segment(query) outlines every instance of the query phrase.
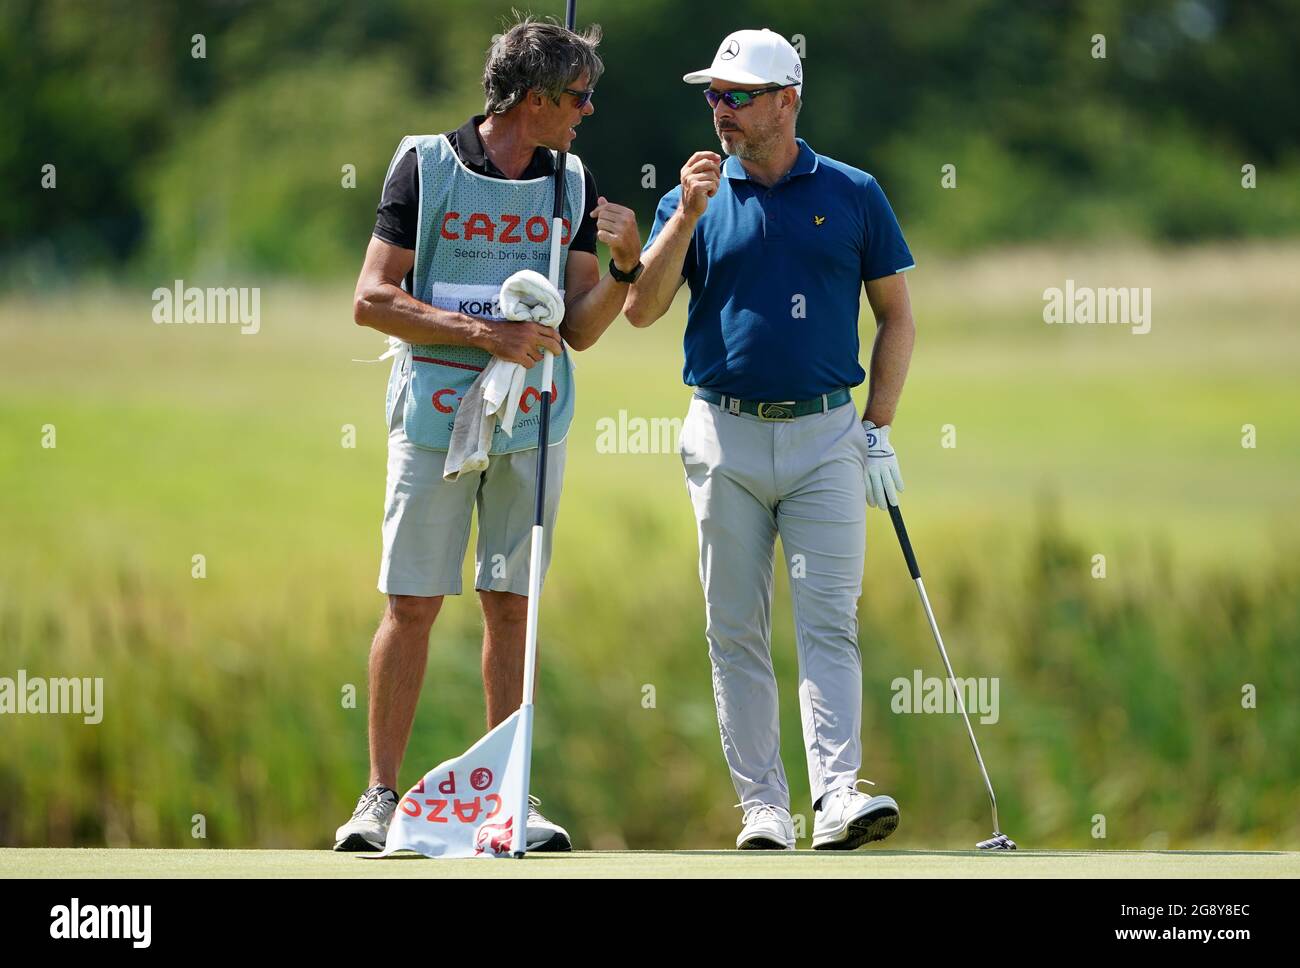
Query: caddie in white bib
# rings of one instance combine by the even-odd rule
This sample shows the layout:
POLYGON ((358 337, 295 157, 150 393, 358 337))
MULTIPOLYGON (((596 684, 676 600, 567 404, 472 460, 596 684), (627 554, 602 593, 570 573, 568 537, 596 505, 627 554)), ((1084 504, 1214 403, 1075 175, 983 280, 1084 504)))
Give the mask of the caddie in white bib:
MULTIPOLYGON (((518 269, 531 268, 545 272, 550 248, 550 209, 554 195, 554 178, 545 177, 517 180, 486 177, 467 169, 444 135, 403 138, 389 171, 414 147, 418 163, 419 211, 412 296, 441 309, 493 319, 502 319, 497 300, 501 284, 518 269)), ((460 400, 491 358, 486 351, 460 345, 407 344, 394 360, 386 401, 386 416, 392 424, 392 410, 405 386, 402 420, 408 440, 420 447, 446 451, 460 400)), ((541 391, 541 367, 531 369, 524 384, 512 435, 497 428, 490 453, 499 454, 531 449, 537 445, 537 405, 541 391)), ((572 364, 567 351, 556 359, 549 443, 566 437, 574 409, 572 364)), ((586 204, 583 168, 578 156, 567 155, 565 236, 561 240, 561 280, 567 263, 569 246, 586 204)))

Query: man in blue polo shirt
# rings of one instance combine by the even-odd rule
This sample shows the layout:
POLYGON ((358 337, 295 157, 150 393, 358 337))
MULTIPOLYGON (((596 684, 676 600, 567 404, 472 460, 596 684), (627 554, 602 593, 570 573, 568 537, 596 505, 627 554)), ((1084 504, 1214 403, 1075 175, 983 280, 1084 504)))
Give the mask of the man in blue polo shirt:
POLYGON ((690 288, 683 380, 696 389, 681 435, 681 455, 697 520, 709 648, 723 749, 744 814, 738 848, 792 850, 795 841, 786 779, 780 758, 777 689, 769 650, 774 541, 780 535, 794 600, 803 732, 814 807, 813 849, 850 849, 889 836, 899 823, 898 805, 889 796, 867 796, 857 790, 861 757, 861 672, 856 619, 865 553, 865 508, 894 503, 902 481, 888 435, 910 360, 914 328, 903 272, 915 264, 884 193, 871 175, 814 152, 794 131, 805 79, 798 55, 785 39, 770 30, 742 30, 725 37, 710 68, 684 76, 686 82, 710 84, 705 93, 727 161, 709 150, 694 153, 681 171, 681 184, 662 198, 643 256, 644 270, 623 308, 633 326, 646 327, 665 313, 683 282, 690 288), (858 313, 863 283, 877 323, 866 412, 859 424, 848 391, 867 377, 859 362, 858 313))

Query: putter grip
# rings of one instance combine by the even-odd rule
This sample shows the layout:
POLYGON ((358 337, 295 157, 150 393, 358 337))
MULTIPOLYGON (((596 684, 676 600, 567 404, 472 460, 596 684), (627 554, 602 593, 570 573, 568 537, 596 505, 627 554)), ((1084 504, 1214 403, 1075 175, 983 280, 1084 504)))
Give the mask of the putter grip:
POLYGON ((903 520, 900 509, 897 505, 887 504, 888 510, 912 579, 915 580, 920 578, 920 571, 903 520))
POLYGON ((547 463, 549 447, 550 413, 551 395, 548 391, 542 393, 540 399, 539 431, 534 500, 534 526, 545 526, 547 463))

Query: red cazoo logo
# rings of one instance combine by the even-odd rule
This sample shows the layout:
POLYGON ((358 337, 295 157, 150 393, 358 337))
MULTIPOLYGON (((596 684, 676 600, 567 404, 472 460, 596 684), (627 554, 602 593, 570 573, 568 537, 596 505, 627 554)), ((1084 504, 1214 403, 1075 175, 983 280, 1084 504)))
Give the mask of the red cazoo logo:
POLYGON ((476 837, 475 852, 479 854, 489 852, 496 854, 502 854, 509 853, 513 845, 512 816, 503 824, 484 824, 478 831, 476 837))
MULTIPOLYGON (((432 394, 431 401, 434 408, 440 413, 449 414, 454 412, 457 399, 457 391, 453 388, 442 388, 432 394), (448 403, 449 398, 452 402, 448 403)), ((530 412, 533 404, 540 399, 541 394, 536 388, 529 386, 520 394, 519 411, 525 414, 530 412)), ((551 402, 554 407, 558 396, 558 388, 553 381, 551 391, 551 402)))
MULTIPOLYGON (((469 241, 478 238, 503 244, 540 243, 548 240, 551 220, 536 214, 524 221, 521 215, 500 212, 495 219, 488 213, 477 212, 464 215, 454 211, 444 213, 439 232, 443 239, 469 241), (522 221, 522 235, 520 230, 522 221)), ((568 244, 570 240, 570 222, 564 218, 561 244, 568 244)))
MULTIPOLYGON (((502 809, 501 797, 495 793, 463 799, 457 796, 457 780, 455 771, 450 771, 445 778, 437 783, 436 788, 441 797, 415 797, 427 793, 423 778, 400 803, 400 808, 405 815, 413 819, 424 818, 428 823, 450 823, 471 824, 494 818, 502 809)), ((492 786, 493 776, 492 771, 484 766, 471 771, 469 781, 474 790, 483 791, 492 786)))

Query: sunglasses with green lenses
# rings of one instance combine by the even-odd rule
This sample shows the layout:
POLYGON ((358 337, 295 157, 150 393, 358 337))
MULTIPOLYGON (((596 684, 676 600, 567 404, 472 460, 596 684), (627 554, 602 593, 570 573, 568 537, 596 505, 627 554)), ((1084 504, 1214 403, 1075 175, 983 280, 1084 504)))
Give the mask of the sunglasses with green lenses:
POLYGON ((794 83, 779 86, 747 91, 734 91, 720 92, 708 87, 703 93, 711 109, 715 108, 720 100, 733 110, 749 106, 759 96, 796 86, 794 83))

